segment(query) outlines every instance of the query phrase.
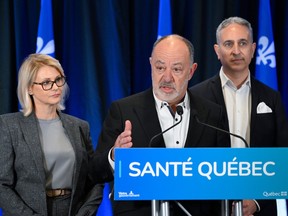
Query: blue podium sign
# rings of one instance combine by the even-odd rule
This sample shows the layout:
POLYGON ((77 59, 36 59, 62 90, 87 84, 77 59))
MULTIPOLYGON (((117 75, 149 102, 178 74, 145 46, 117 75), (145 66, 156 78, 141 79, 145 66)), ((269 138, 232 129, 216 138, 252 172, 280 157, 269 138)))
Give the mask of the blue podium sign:
POLYGON ((117 200, 188 200, 195 199, 199 200, 204 199, 288 199, 288 148, 184 148, 180 149, 162 148, 117 148, 115 152, 114 197, 117 200))

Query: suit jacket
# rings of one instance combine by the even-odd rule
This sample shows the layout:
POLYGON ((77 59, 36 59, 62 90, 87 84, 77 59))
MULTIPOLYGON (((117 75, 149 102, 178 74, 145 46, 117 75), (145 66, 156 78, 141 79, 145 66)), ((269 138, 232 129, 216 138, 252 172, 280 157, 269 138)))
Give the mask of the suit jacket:
MULTIPOLYGON (((43 153, 41 147, 39 133, 39 127, 37 119, 34 113, 25 118, 21 112, 16 113, 0 115, 0 206, 3 210, 5 215, 22 216, 27 215, 47 215, 46 196, 45 187, 46 181, 43 160, 43 153)), ((84 121, 60 112, 59 115, 75 153, 76 159, 74 171, 70 210, 70 215, 75 215, 82 205, 81 215, 92 215, 97 209, 102 199, 102 193, 103 185, 98 185, 94 186, 88 177, 88 163, 93 152, 90 136, 89 127, 88 123, 84 121), (90 190, 89 197, 87 195, 90 190)))
MULTIPOLYGON (((94 172, 94 179, 100 181, 113 181, 113 172, 108 161, 108 153, 120 133, 124 131, 125 120, 130 120, 132 124, 132 137, 133 147, 148 147, 150 141, 153 136, 161 132, 161 128, 155 106, 155 102, 151 88, 147 90, 112 103, 103 125, 103 129, 100 135, 99 140, 95 154, 91 162, 91 168, 94 172)), ((191 113, 190 118, 189 126, 185 148, 194 147, 229 147, 229 137, 220 133, 216 130, 205 127, 196 122, 191 113)), ((190 102, 190 108, 196 110, 200 119, 212 125, 223 128, 221 124, 223 116, 221 107, 208 101, 193 95, 188 91, 190 102)), ((141 201, 131 202, 113 201, 113 209, 115 215, 138 215, 151 215, 151 202, 143 202, 141 201)), ((212 213, 205 201, 187 201, 185 207, 191 212, 193 216, 214 215, 218 215, 212 213)), ((163 136, 153 143, 152 147, 165 147, 163 136)), ((183 212, 173 214, 176 215, 183 215, 183 212)))
MULTIPOLYGON (((252 77, 251 78, 251 94, 252 98, 251 113, 250 140, 250 147, 288 147, 288 130, 287 121, 283 104, 281 101, 280 93, 275 91, 252 77), (257 108, 258 104, 263 102, 272 109, 272 113, 265 113, 257 114, 257 108)), ((225 111, 225 129, 229 131, 228 117, 224 100, 223 92, 222 90, 220 76, 217 75, 200 83, 190 88, 191 92, 210 100, 222 106, 225 111)), ((260 205, 261 211, 254 215, 269 216, 277 215, 276 210, 276 202, 272 201, 267 201, 257 200, 260 205)))

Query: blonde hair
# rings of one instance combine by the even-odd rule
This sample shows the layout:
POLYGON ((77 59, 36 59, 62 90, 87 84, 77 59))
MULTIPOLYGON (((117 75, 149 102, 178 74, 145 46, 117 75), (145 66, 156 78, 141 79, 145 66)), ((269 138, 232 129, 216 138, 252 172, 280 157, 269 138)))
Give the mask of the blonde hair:
MULTIPOLYGON (((24 61, 21 66, 19 70, 18 77, 18 82, 17 93, 19 102, 21 106, 20 111, 26 116, 30 115, 34 109, 34 105, 33 98, 29 93, 29 87, 32 86, 37 74, 39 70, 42 66, 50 66, 56 69, 61 75, 65 77, 64 71, 61 65, 58 60, 48 55, 42 54, 30 54, 24 61)), ((69 92, 69 88, 66 82, 63 88, 62 97, 60 102, 57 106, 57 110, 65 110, 65 104, 64 106, 65 101, 68 96, 69 92)))

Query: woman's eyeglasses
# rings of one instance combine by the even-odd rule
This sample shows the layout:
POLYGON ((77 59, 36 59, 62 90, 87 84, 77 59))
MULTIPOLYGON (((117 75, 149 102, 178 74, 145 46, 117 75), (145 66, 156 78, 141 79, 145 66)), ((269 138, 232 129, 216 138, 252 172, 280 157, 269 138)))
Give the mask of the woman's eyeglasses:
POLYGON ((51 90, 53 88, 54 82, 58 87, 62 87, 66 82, 66 77, 62 76, 61 77, 57 77, 54 81, 45 81, 40 83, 34 82, 33 83, 33 84, 40 85, 41 85, 43 90, 46 91, 51 90))

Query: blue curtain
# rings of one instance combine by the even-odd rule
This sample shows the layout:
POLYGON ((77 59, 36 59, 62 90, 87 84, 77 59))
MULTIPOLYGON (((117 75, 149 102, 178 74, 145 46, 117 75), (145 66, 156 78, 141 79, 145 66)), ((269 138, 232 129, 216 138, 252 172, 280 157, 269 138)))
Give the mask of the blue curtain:
MULTIPOLYGON (((288 114, 288 60, 287 62, 288 56, 288 44, 287 40, 288 36, 288 15, 284 16, 284 25, 283 30, 284 28, 283 37, 286 42, 283 43, 283 51, 282 55, 279 56, 278 59, 282 62, 283 66, 282 70, 280 72, 280 88, 282 95, 283 100, 285 105, 287 116, 288 114)), ((287 13, 288 9, 288 3, 286 0, 284 9, 287 13)))

